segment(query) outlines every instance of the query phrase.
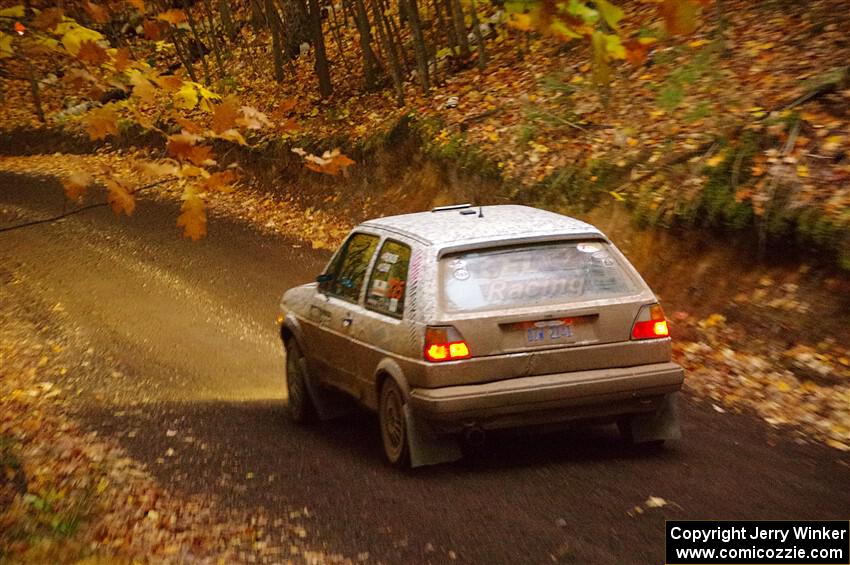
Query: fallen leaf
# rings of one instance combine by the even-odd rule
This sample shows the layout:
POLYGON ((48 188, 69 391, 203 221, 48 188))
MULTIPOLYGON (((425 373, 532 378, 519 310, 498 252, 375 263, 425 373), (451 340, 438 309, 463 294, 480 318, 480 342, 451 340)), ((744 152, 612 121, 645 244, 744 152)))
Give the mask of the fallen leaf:
POLYGON ((186 13, 182 10, 176 9, 171 9, 157 15, 156 19, 166 22, 173 25, 184 23, 188 20, 186 13))
POLYGON ((74 201, 78 201, 84 194, 88 187, 92 183, 92 179, 87 173, 75 173, 63 179, 62 183, 67 199, 74 201))
POLYGON ((100 108, 96 108, 88 112, 81 120, 87 131, 91 140, 95 140, 104 139, 110 135, 116 136, 119 134, 117 122, 119 117, 111 104, 100 108))
POLYGON ((215 106, 212 119, 212 129, 216 134, 220 134, 230 129, 234 128, 239 117, 238 102, 237 98, 233 96, 228 96, 219 104, 215 106))
POLYGON ((93 40, 88 39, 81 42, 76 57, 82 62, 90 64, 94 66, 98 66, 106 62, 109 58, 106 50, 93 40))
POLYGON ((183 196, 183 204, 181 208, 181 213, 177 220, 177 226, 184 228, 183 235, 187 238, 197 241, 205 236, 207 232, 207 220, 204 208, 204 202, 194 190, 187 188, 183 196))
POLYGON ((665 506, 669 503, 661 497, 651 496, 645 501, 645 506, 648 508, 660 508, 665 506))
POLYGON ((135 199, 132 193, 125 187, 116 180, 109 178, 104 181, 107 189, 107 200, 115 214, 119 216, 122 212, 128 216, 132 215, 135 208, 135 199))

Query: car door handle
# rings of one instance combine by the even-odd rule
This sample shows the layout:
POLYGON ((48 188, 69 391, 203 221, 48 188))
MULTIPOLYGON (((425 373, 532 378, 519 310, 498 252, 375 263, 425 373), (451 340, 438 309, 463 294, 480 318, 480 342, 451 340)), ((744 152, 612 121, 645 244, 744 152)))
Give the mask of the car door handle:
POLYGON ((351 326, 353 322, 353 318, 349 316, 346 317, 342 319, 342 323, 343 327, 347 328, 351 326))

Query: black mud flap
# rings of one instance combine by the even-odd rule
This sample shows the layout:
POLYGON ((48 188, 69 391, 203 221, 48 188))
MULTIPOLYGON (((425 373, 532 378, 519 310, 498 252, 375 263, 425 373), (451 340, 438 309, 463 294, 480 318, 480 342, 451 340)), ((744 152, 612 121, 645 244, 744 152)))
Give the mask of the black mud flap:
POLYGON ((316 414, 321 421, 331 420, 349 414, 353 409, 353 404, 351 400, 343 394, 318 385, 312 377, 307 369, 306 360, 302 359, 302 369, 307 387, 308 393, 316 410, 316 414))
POLYGON ((677 402, 679 393, 673 393, 666 396, 656 411, 644 414, 638 414, 631 417, 628 422, 628 439, 633 443, 640 443, 682 439, 677 402))
POLYGON ((453 437, 437 435, 427 421, 417 417, 413 414, 408 404, 404 404, 404 411, 411 465, 412 468, 455 461, 462 458, 462 452, 457 439, 453 437))

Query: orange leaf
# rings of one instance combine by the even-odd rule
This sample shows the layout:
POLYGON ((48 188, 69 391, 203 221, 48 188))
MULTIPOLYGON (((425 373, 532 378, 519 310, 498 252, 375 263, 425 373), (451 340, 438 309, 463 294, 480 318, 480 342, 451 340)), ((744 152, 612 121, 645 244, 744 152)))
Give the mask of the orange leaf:
POLYGON ((85 40, 80 43, 79 51, 76 56, 80 60, 86 63, 96 66, 100 65, 108 60, 108 54, 104 48, 94 41, 90 40, 85 40))
POLYGON ((215 161, 212 157, 212 148, 208 146, 192 146, 187 155, 187 159, 194 164, 198 166, 209 165, 214 165, 215 161))
POLYGON ((27 28, 21 23, 16 21, 14 25, 14 29, 17 34, 19 35, 23 35, 27 28))
POLYGON ((233 96, 229 96, 224 99, 222 103, 215 106, 212 121, 212 128, 215 133, 220 134, 234 127, 239 116, 237 99, 233 96))
POLYGON ((117 72, 122 72, 131 65, 130 53, 130 49, 126 47, 122 47, 116 51, 115 55, 113 59, 113 64, 117 72))
POLYGON ((156 91, 154 87, 146 77, 139 74, 135 74, 131 77, 130 81, 133 86, 132 95, 138 98, 142 103, 151 104, 155 101, 156 95, 156 91))
POLYGON ((106 23, 110 20, 106 10, 102 7, 87 0, 82 3, 84 9, 91 19, 98 23, 106 23))
POLYGON ((161 22, 149 19, 148 19, 143 22, 143 33, 145 38, 152 41, 156 41, 160 39, 166 26, 161 22))
POLYGON ((191 134, 199 134, 204 130, 199 125, 187 119, 182 117, 175 113, 172 117, 177 124, 181 126, 181 128, 191 134))
POLYGON ((92 181, 91 177, 84 173, 75 173, 63 179, 62 184, 68 199, 74 201, 78 201, 84 194, 92 181))
POLYGON ((145 13, 145 7, 144 0, 127 0, 128 4, 129 4, 141 13, 145 13))
POLYGON ((109 178, 104 181, 107 189, 107 200, 113 211, 117 215, 124 213, 128 216, 132 215, 135 208, 135 200, 133 194, 124 186, 116 180, 109 178))
POLYGON ((169 91, 173 91, 177 90, 182 86, 183 82, 181 78, 176 76, 170 75, 161 75, 153 79, 162 89, 169 91))
POLYGON ((645 62, 650 46, 642 43, 637 39, 630 39, 623 44, 626 50, 626 58, 628 62, 634 66, 640 66, 645 62))
POLYGON ((207 234, 207 219, 204 207, 204 202, 195 191, 187 188, 183 196, 183 204, 181 208, 181 213, 177 220, 176 225, 183 228, 183 233, 184 237, 197 241, 202 238, 207 234))
POLYGON ((32 26, 37 29, 44 31, 48 31, 54 29, 62 20, 63 16, 63 12, 61 8, 48 8, 39 13, 33 21, 32 26))
POLYGON ((696 30, 698 23, 699 8, 694 0, 663 0, 663 2, 659 7, 661 15, 664 20, 667 32, 671 35, 687 35, 692 33, 696 30))
POLYGON ((177 25, 183 23, 187 21, 186 13, 182 10, 175 9, 171 9, 161 13, 156 16, 156 19, 166 22, 173 25, 177 25))
POLYGON ((233 191, 232 183, 239 177, 233 170, 224 170, 226 171, 217 172, 211 175, 207 178, 201 181, 201 186, 206 190, 226 193, 233 191))
POLYGON ((104 139, 110 135, 119 135, 117 123, 119 117, 112 105, 102 107, 94 109, 88 112, 81 120, 85 127, 89 135, 91 140, 95 140, 104 139))
POLYGON ((188 159, 192 151, 195 141, 194 136, 181 134, 177 134, 168 137, 167 147, 166 148, 169 154, 181 160, 185 160, 188 159))

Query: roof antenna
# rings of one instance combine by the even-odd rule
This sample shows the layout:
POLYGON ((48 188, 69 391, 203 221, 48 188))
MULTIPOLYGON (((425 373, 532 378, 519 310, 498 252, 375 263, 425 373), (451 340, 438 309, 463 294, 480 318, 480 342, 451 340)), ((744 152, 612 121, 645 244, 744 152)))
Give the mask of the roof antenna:
POLYGON ((479 206, 479 211, 478 216, 479 218, 483 218, 483 206, 479 206))

